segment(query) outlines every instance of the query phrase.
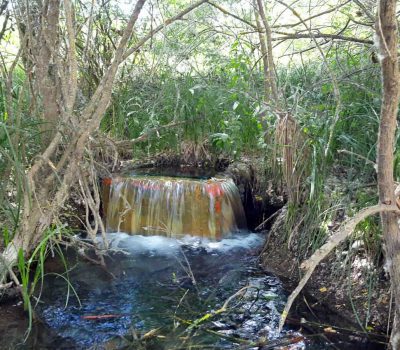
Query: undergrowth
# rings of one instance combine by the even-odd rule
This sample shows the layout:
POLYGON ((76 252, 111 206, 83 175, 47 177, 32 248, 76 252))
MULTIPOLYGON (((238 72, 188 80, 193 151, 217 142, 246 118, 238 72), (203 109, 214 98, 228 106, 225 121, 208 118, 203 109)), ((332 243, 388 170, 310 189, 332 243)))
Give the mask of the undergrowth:
MULTIPOLYGON (((282 242, 295 251, 299 260, 303 260, 322 245, 332 230, 348 216, 371 203, 376 203, 376 185, 375 162, 380 100, 380 88, 379 67, 371 63, 368 52, 328 54, 329 69, 335 73, 340 90, 341 108, 328 153, 329 132, 337 102, 333 93, 332 81, 320 77, 328 77, 327 68, 322 63, 311 61, 278 69, 278 78, 285 104, 284 108, 294 120, 300 141, 292 154, 294 158, 290 169, 283 169, 284 160, 280 154, 288 145, 278 143, 277 127, 279 120, 277 114, 262 102, 262 76, 255 73, 247 57, 233 52, 231 59, 221 62, 208 72, 200 75, 193 71, 181 73, 166 68, 150 72, 136 71, 128 65, 123 68, 118 86, 114 89, 111 103, 100 129, 114 140, 132 140, 154 129, 154 134, 146 142, 133 146, 133 157, 137 159, 167 151, 182 155, 188 147, 188 143, 201 146, 208 153, 233 159, 248 155, 264 163, 266 180, 271 180, 276 191, 289 198, 287 218, 282 242), (296 174, 296 180, 290 190, 296 192, 296 200, 290 198, 287 183, 289 174, 296 174), (161 128, 172 123, 172 128, 161 128)), ((30 113, 30 101, 27 93, 26 78, 22 69, 16 69, 13 84, 12 105, 7 108, 5 83, 1 80, 0 119, 0 216, 3 223, 2 244, 6 246, 19 226, 26 182, 24 171, 42 147, 41 117, 30 113)), ((382 260, 380 227, 376 218, 368 218, 361 223, 353 239, 362 242, 366 254, 375 266, 382 260)), ((49 240, 46 235, 33 256, 39 267, 30 286, 33 290, 45 273, 42 269, 44 255, 48 252, 49 240)), ((23 292, 26 309, 30 308, 29 298, 33 294, 27 283, 31 267, 30 262, 23 261, 20 254, 19 268, 22 279, 26 279, 23 292)), ((395 154, 395 178, 400 181, 400 150, 395 154)))

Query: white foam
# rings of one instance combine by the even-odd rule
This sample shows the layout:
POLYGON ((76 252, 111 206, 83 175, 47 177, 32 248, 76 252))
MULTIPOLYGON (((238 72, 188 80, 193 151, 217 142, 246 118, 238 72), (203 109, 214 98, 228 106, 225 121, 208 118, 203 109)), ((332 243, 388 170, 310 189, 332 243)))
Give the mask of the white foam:
POLYGON ((207 250, 212 251, 214 250, 222 252, 227 252, 231 250, 240 248, 243 249, 250 249, 255 248, 261 245, 263 241, 262 236, 254 233, 250 233, 245 235, 243 234, 229 238, 224 239, 220 241, 214 242, 209 242, 206 247, 207 250))
POLYGON ((110 233, 106 235, 108 237, 111 248, 121 249, 128 252, 133 253, 144 253, 153 252, 157 254, 164 255, 169 255, 174 254, 180 249, 180 245, 176 239, 160 236, 151 236, 133 235, 129 235, 125 233, 110 233))
POLYGON ((124 233, 109 233, 107 236, 111 248, 121 249, 128 252, 135 253, 143 252, 144 253, 151 252, 162 255, 168 255, 175 254, 183 246, 185 246, 196 249, 206 249, 207 252, 218 252, 225 253, 231 250, 238 249, 246 249, 246 250, 258 247, 263 243, 263 237, 254 233, 242 233, 225 238, 220 241, 212 241, 206 238, 202 238, 188 235, 178 239, 161 236, 153 236, 131 235, 124 233))

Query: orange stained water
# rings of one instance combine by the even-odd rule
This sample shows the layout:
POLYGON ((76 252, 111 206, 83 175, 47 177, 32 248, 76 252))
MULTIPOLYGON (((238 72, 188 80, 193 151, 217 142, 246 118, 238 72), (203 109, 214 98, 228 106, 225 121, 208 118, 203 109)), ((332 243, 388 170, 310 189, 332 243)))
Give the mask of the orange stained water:
POLYGON ((134 176, 130 177, 117 177, 103 179, 103 185, 104 207, 107 232, 124 232, 133 234, 152 235, 160 235, 178 237, 187 234, 205 237, 213 239, 220 239, 230 233, 246 227, 246 220, 238 189, 232 180, 227 178, 197 179, 179 178, 159 176, 134 176))

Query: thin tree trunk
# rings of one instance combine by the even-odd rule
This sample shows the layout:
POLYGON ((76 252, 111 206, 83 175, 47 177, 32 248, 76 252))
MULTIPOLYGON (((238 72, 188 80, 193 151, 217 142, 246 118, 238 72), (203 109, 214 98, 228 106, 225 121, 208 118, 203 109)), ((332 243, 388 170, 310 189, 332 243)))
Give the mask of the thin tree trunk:
POLYGON ((260 22, 258 13, 256 10, 256 20, 260 45, 260 49, 262 57, 263 66, 263 70, 264 92, 264 101, 267 102, 270 100, 271 92, 271 86, 269 76, 269 70, 267 46, 265 40, 264 30, 263 29, 260 22))
POLYGON ((43 121, 42 127, 43 137, 43 145, 47 146, 53 137, 58 126, 59 118, 61 111, 59 103, 61 91, 60 92, 56 66, 59 43, 59 28, 60 0, 52 0, 44 3, 41 13, 32 13, 28 12, 28 17, 32 27, 37 20, 36 16, 39 16, 41 23, 36 40, 35 33, 31 33, 30 39, 34 41, 31 46, 35 65, 36 81, 36 86, 41 96, 42 113, 43 121))
MULTIPOLYGON (((33 250, 43 237, 43 233, 51 224, 54 218, 69 195, 70 188, 78 179, 77 175, 84 164, 84 154, 90 135, 97 130, 110 101, 113 84, 120 64, 132 54, 137 51, 156 33, 168 26, 207 1, 208 0, 200 0, 186 8, 176 15, 165 20, 163 24, 154 29, 145 36, 134 46, 128 49, 128 44, 135 24, 146 0, 138 0, 115 52, 113 60, 87 105, 79 114, 79 119, 73 110, 76 86, 76 77, 71 80, 58 81, 57 90, 64 93, 64 98, 57 98, 58 107, 58 119, 59 129, 54 128, 55 134, 44 152, 37 157, 33 165, 26 172, 26 186, 24 196, 24 206, 21 226, 0 257, 0 283, 6 278, 9 270, 16 264, 18 252, 21 248, 26 256, 33 250), (75 128, 70 126, 72 119, 77 124, 75 128), (56 152, 64 147, 62 155, 56 152), (68 144, 62 144, 67 140, 68 144)), ((77 70, 74 50, 75 46, 73 35, 73 9, 69 0, 64 0, 68 38, 68 70, 77 70)), ((58 72, 61 80, 66 76, 62 72, 58 72)), ((58 63, 54 69, 61 69, 58 63)), ((44 90, 39 90, 43 98, 44 90)), ((54 0, 57 4, 61 0, 54 0)), ((41 25, 48 25, 42 21, 41 25)), ((26 52, 30 51, 28 46, 26 52)), ((56 53, 60 57, 60 52, 56 53)))
POLYGON ((277 84, 277 80, 275 72, 275 68, 273 52, 272 41, 272 33, 271 28, 266 17, 264 5, 262 0, 256 0, 258 7, 258 12, 261 18, 264 25, 265 30, 266 46, 268 65, 268 76, 269 84, 271 91, 271 99, 275 106, 279 106, 279 100, 277 84))
MULTIPOLYGON (((397 32, 396 9, 396 0, 380 0, 378 3, 378 14, 376 22, 377 44, 381 55, 382 77, 382 92, 383 96, 381 110, 378 142, 377 163, 379 200, 382 204, 389 205, 395 204, 394 182, 393 173, 395 138, 399 98, 399 71, 397 49, 398 36, 397 32)), ((381 215, 384 243, 385 241, 386 259, 386 266, 390 274, 392 291, 394 296, 395 305, 394 310, 394 319, 391 337, 391 345, 393 349, 400 349, 400 233, 397 214, 384 211, 381 215)))

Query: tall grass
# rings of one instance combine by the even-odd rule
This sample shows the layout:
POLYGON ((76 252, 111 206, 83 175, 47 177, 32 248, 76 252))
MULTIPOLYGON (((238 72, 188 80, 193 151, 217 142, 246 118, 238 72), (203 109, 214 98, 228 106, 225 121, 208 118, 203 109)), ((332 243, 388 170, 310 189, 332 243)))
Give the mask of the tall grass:
POLYGON ((126 79, 115 92, 112 105, 102 124, 102 129, 117 138, 134 139, 147 130, 174 122, 182 122, 181 126, 163 132, 158 135, 146 145, 134 147, 141 152, 145 147, 148 152, 153 153, 168 149, 180 151, 181 142, 189 140, 199 144, 206 143, 215 152, 226 152, 229 156, 234 156, 240 153, 253 151, 258 148, 260 139, 262 135, 262 128, 256 113, 258 103, 255 99, 249 98, 249 82, 245 75, 239 75, 236 64, 232 63, 222 70, 203 76, 195 76, 191 74, 164 73, 152 76, 151 81, 144 75, 137 76, 133 79, 126 79))
MULTIPOLYGON (((7 92, 4 80, 0 80, 0 205, 0 221, 2 225, 0 233, 0 248, 5 249, 11 242, 15 233, 21 224, 24 196, 25 191, 29 190, 25 174, 33 159, 40 151, 42 146, 41 121, 40 116, 36 115, 26 85, 26 76, 22 69, 17 68, 14 72, 12 90, 7 92), (7 96, 11 98, 11 105, 7 105, 10 101, 7 96)), ((38 287, 42 288, 44 278, 46 274, 44 266, 45 261, 50 252, 59 254, 67 272, 67 263, 64 258, 62 250, 58 244, 59 236, 66 234, 64 228, 54 226, 44 233, 42 238, 27 260, 22 249, 18 253, 18 275, 14 276, 14 282, 19 283, 24 306, 29 318, 28 336, 31 329, 35 306, 33 300, 39 301, 41 292, 37 292, 38 287)), ((76 293, 68 281, 68 276, 63 276, 68 286, 68 293, 76 293)))
MULTIPOLYGON (((304 185, 307 192, 306 200, 298 206, 289 208, 289 218, 287 224, 288 237, 294 232, 301 231, 296 249, 303 258, 317 249, 325 242, 328 224, 339 220, 337 213, 347 207, 346 212, 351 215, 352 207, 359 208, 365 204, 357 200, 356 196, 366 193, 363 185, 375 182, 375 170, 373 164, 375 163, 380 101, 379 67, 372 64, 367 53, 355 55, 339 54, 329 58, 330 68, 336 74, 341 95, 342 107, 339 120, 335 128, 334 137, 327 157, 324 153, 329 137, 329 129, 336 106, 334 98, 332 82, 328 79, 320 78, 329 76, 325 67, 318 63, 312 62, 286 69, 280 71, 280 82, 283 87, 287 103, 307 138, 311 149, 309 160, 309 173, 304 185)), ((366 233, 369 226, 365 226, 366 233)))

